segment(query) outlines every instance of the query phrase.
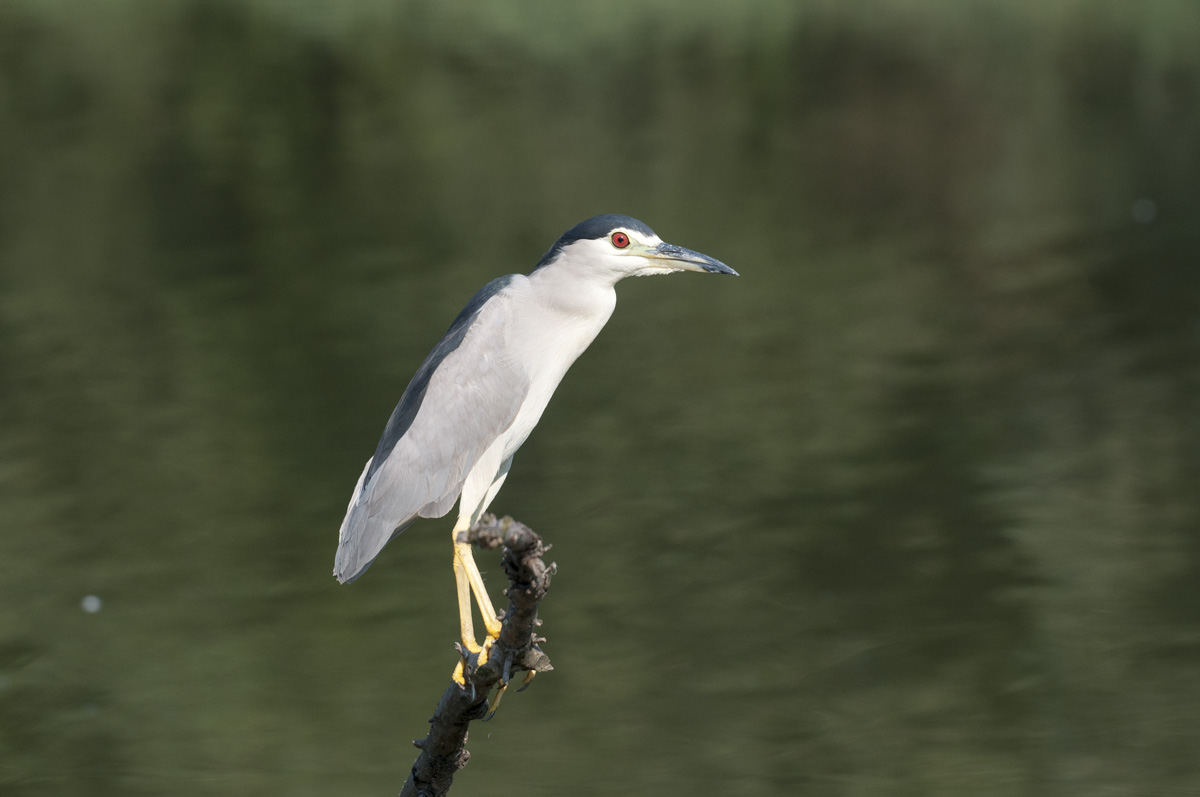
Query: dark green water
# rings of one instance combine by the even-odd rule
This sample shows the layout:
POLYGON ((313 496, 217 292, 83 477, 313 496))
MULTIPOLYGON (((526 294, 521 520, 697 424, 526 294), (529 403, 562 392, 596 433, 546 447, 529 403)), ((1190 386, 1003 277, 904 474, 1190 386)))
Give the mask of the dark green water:
MULTIPOLYGON (((717 256, 744 274, 737 280, 685 275, 621 283, 615 318, 567 377, 494 505, 544 534, 560 569, 542 611, 554 670, 474 730, 455 794, 1167 795, 1200 793, 1200 63, 1200 20, 1193 4, 906 4, 907 12, 830 4, 795 13, 765 3, 730 9, 622 6, 612 17, 549 3, 476 15, 455 5, 358 6, 357 13, 186 2, 69 4, 0 4, 0 793, 7 795, 365 795, 397 792, 455 661, 456 614, 446 519, 413 526, 350 588, 329 577, 338 528, 352 485, 410 375, 467 298, 492 276, 529 268, 563 229, 596 212, 629 212, 670 240, 717 256)), ((498 588, 498 559, 479 557, 498 588)))

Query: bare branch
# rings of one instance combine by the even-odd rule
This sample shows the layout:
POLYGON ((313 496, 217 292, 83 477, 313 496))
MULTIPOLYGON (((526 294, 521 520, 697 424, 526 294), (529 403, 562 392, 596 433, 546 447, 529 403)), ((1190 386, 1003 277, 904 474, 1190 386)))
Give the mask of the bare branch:
POLYGON ((491 648, 487 661, 480 663, 476 654, 464 655, 466 688, 460 688, 453 680, 438 702, 427 737, 413 743, 420 751, 399 797, 439 797, 448 793, 456 772, 467 764, 470 755, 465 748, 470 721, 485 717, 490 690, 498 684, 507 684, 512 673, 523 670, 535 673, 554 669, 536 643, 545 641, 535 635, 538 605, 548 589, 555 567, 544 563, 541 558, 549 549, 532 530, 508 517, 498 520, 489 513, 467 532, 468 540, 482 547, 493 548, 504 542, 502 566, 510 584, 506 592, 510 603, 503 617, 500 637, 491 648))

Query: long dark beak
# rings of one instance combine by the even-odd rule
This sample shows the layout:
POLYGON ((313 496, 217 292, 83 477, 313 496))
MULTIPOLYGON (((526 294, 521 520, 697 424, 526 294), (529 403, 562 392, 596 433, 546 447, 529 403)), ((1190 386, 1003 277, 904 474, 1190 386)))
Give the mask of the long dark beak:
POLYGON ((671 267, 700 272, 724 274, 738 276, 737 272, 725 264, 703 253, 666 243, 660 243, 649 252, 646 256, 652 259, 664 261, 664 265, 671 267))

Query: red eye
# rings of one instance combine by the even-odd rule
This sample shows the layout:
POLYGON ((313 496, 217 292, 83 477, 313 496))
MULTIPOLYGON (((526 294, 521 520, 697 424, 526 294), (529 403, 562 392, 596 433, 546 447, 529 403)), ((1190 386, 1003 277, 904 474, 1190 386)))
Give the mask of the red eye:
POLYGON ((614 232, 611 237, 611 243, 617 248, 623 249, 628 247, 630 243, 629 237, 624 232, 614 232))

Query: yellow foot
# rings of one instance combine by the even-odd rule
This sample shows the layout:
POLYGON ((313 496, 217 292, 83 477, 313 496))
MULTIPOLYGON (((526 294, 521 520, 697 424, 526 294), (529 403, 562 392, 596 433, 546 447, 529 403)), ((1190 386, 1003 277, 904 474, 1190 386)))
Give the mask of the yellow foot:
MULTIPOLYGON (((509 685, 509 667, 512 660, 506 661, 498 690, 489 703, 488 710, 483 720, 485 722, 489 721, 493 717, 497 710, 503 696, 507 690, 509 685)), ((521 686, 517 690, 518 693, 525 690, 537 674, 537 670, 528 670, 525 675, 521 686)))
POLYGON ((506 691, 508 687, 508 683, 502 681, 493 698, 489 703, 488 709, 483 719, 484 722, 490 721, 496 712, 501 701, 503 695, 506 691))
MULTIPOLYGON (((509 686, 509 667, 511 659, 505 665, 500 684, 496 693, 489 704, 487 713, 483 719, 484 723, 488 721, 493 717, 497 710, 502 698, 509 686)), ((517 691, 523 691, 529 684, 537 673, 534 670, 528 670, 521 687, 517 691)))
MULTIPOLYGON (((486 663, 490 656, 490 652, 498 636, 488 636, 481 647, 472 639, 466 637, 462 643, 468 654, 476 655, 476 667, 486 663)), ((466 657, 461 657, 452 675, 453 681, 461 688, 468 688, 465 676, 465 669, 466 657)))

